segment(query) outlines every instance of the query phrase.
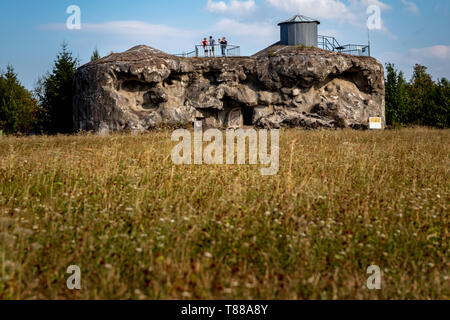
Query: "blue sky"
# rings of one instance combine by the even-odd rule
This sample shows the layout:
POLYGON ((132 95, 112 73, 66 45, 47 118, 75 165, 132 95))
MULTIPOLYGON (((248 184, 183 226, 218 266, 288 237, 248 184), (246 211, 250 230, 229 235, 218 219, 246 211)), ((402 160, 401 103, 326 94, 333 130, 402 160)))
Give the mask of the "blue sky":
POLYGON ((213 35, 216 39, 226 35, 231 43, 241 46, 241 54, 250 55, 279 40, 279 31, 277 23, 298 13, 321 20, 319 33, 335 36, 341 44, 354 43, 367 43, 366 10, 369 5, 376 5, 381 9, 382 29, 371 31, 372 55, 382 62, 393 62, 410 77, 413 64, 418 63, 426 65, 434 78, 443 77, 450 78, 450 0, 227 0, 89 0, 42 0, 38 1, 20 0, 0 0, 0 68, 4 70, 8 64, 13 65, 24 85, 30 89, 34 88, 37 79, 51 69, 53 61, 62 42, 66 41, 74 54, 83 64, 87 62, 96 46, 102 55, 126 50, 135 45, 145 44, 173 54, 189 51, 205 36, 213 35), (69 5, 78 5, 81 10, 81 30, 67 30, 66 23, 69 16, 65 11, 69 5))

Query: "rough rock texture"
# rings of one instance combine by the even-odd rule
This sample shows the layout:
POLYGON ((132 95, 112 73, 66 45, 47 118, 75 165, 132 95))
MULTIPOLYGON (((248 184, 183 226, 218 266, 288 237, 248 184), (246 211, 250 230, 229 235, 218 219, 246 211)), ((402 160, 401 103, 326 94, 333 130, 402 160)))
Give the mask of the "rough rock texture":
POLYGON ((250 125, 268 128, 277 128, 285 126, 312 128, 336 128, 340 127, 367 128, 370 116, 385 117, 384 74, 382 65, 373 58, 345 55, 314 48, 275 45, 250 57, 204 58, 179 58, 146 46, 138 46, 119 54, 112 54, 100 60, 85 65, 77 70, 74 82, 74 125, 77 130, 112 131, 129 129, 135 131, 146 130, 162 124, 182 124, 202 119, 207 127, 236 127, 250 125))

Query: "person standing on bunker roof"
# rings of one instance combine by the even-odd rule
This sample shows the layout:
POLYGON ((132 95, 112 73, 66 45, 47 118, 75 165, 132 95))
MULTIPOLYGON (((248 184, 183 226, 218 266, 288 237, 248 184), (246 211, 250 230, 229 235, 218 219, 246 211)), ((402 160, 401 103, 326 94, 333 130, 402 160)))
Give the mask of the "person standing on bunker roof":
POLYGON ((210 54, 213 58, 215 55, 215 41, 211 35, 209 39, 210 49, 210 54))
POLYGON ((204 49, 204 53, 205 57, 208 56, 208 49, 207 47, 208 43, 207 38, 203 38, 205 39, 201 42, 202 44, 204 49))
POLYGON ((228 42, 227 41, 225 37, 224 36, 220 42, 222 52, 222 56, 226 56, 226 50, 228 42))

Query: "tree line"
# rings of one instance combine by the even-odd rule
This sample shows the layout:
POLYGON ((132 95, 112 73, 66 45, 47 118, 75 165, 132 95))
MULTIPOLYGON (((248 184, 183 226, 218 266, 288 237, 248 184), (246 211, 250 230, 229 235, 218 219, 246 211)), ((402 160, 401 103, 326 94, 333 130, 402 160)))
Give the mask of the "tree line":
MULTIPOLYGON (((12 66, 7 66, 6 72, 0 72, 0 130, 7 134, 54 134, 61 133, 65 134, 73 132, 73 127, 72 86, 75 72, 79 64, 79 59, 75 58, 68 48, 67 44, 63 43, 61 49, 57 54, 52 70, 38 80, 36 88, 31 92, 24 87, 20 82, 12 66)), ((96 48, 91 58, 91 61, 97 60, 101 58, 96 48)))
MULTIPOLYGON (((7 66, 6 72, 0 72, 0 130, 7 134, 44 134, 73 133, 72 85, 75 72, 80 63, 69 50, 67 44, 63 43, 61 49, 57 54, 52 70, 39 79, 37 86, 32 93, 22 86, 12 66, 7 66)), ((450 88, 448 80, 444 78, 433 81, 425 66, 417 64, 414 68, 413 76, 409 82, 405 80, 404 73, 395 69, 395 64, 387 63, 386 68, 386 120, 388 125, 393 126, 419 125, 446 128, 450 128, 450 88)), ((92 54, 91 61, 98 60, 100 56, 96 48, 92 54)))
POLYGON ((385 81, 386 91, 386 118, 387 124, 395 127, 409 125, 416 125, 443 128, 450 128, 450 88, 449 81, 445 78, 439 79, 435 82, 427 71, 427 67, 417 64, 415 65, 412 78, 409 82, 405 80, 403 72, 396 70, 394 64, 388 63, 386 66, 386 77, 385 81))

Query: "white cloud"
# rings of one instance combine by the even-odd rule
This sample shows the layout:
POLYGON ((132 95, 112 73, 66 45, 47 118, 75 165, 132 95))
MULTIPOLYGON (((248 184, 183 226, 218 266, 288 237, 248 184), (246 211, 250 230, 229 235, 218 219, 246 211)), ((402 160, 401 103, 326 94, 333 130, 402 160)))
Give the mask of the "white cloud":
POLYGON ((79 39, 102 39, 94 41, 100 45, 107 43, 114 51, 127 49, 137 44, 144 44, 171 53, 175 53, 190 49, 197 43, 198 33, 192 30, 176 28, 166 25, 152 24, 141 21, 112 21, 103 23, 83 23, 80 30, 68 30, 65 24, 49 24, 37 26, 41 30, 65 32, 79 39))
POLYGON ((192 33, 184 29, 179 29, 164 25, 150 24, 145 22, 139 21, 114 21, 101 24, 83 24, 82 28, 88 31, 108 33, 112 33, 121 34, 129 36, 140 36, 144 35, 149 37, 154 36, 162 37, 179 38, 191 35, 192 33))
POLYGON ((429 58, 445 61, 450 61, 450 46, 442 45, 437 45, 435 46, 423 48, 415 48, 410 50, 410 53, 413 58, 424 60, 431 59, 429 58))
POLYGON ((279 34, 279 31, 277 27, 271 23, 261 22, 241 22, 227 18, 222 19, 213 26, 213 31, 218 32, 225 33, 234 36, 249 36, 255 38, 268 38, 279 34))
POLYGON ((324 35, 334 37, 336 38, 339 37, 340 34, 338 30, 334 29, 321 29, 320 31, 320 35, 324 35))
POLYGON ((98 24, 88 23, 82 24, 81 30, 69 31, 64 24, 48 24, 39 26, 40 30, 69 32, 74 35, 78 35, 84 38, 89 37, 101 38, 104 43, 106 40, 113 45, 114 50, 123 49, 138 44, 145 44, 170 53, 180 53, 183 51, 193 50, 195 45, 200 43, 201 39, 205 36, 213 35, 216 38, 226 36, 231 44, 241 46, 241 54, 249 54, 257 51, 279 40, 279 30, 276 24, 268 22, 243 22, 230 18, 224 17, 205 30, 187 29, 181 29, 163 25, 152 24, 141 21, 112 21, 98 24))
POLYGON ((395 64, 399 69, 403 70, 407 79, 409 79, 412 75, 412 71, 415 64, 421 64, 427 67, 430 73, 435 79, 445 77, 450 80, 450 46, 444 45, 438 45, 424 48, 414 48, 402 53, 400 52, 386 52, 380 55, 379 59, 385 63, 389 62, 395 64))
POLYGON ((371 5, 375 5, 379 7, 382 10, 387 10, 392 8, 388 5, 379 0, 350 0, 350 4, 351 3, 353 7, 361 7, 364 9, 371 5))
POLYGON ((266 0, 270 5, 282 11, 292 14, 300 14, 308 16, 312 18, 322 19, 345 18, 349 18, 352 14, 347 6, 342 2, 338 0, 266 0))
POLYGON ((402 3, 406 6, 408 10, 414 13, 418 13, 419 9, 417 5, 414 2, 405 0, 401 0, 402 3))
MULTIPOLYGON (((109 22, 96 24, 90 23, 83 23, 80 30, 74 32, 88 32, 111 33, 132 36, 138 36, 142 35, 151 36, 180 37, 192 34, 193 33, 184 29, 179 29, 164 25, 151 24, 143 21, 113 21, 109 22)), ((68 31, 68 30, 65 24, 45 24, 38 27, 43 30, 58 31, 68 31)))
POLYGON ((248 0, 244 1, 232 0, 227 3, 224 1, 218 1, 208 0, 206 7, 207 10, 214 13, 224 14, 228 15, 237 16, 245 15, 253 12, 257 8, 256 4, 254 0, 248 0))
MULTIPOLYGON (((392 7, 380 0, 326 0, 265 0, 268 4, 282 11, 292 15, 296 14, 300 14, 308 16, 312 18, 323 20, 333 20, 343 24, 349 24, 360 29, 362 31, 367 30, 367 21, 368 17, 367 12, 367 8, 371 5, 375 5, 379 7, 381 12, 392 9, 390 8, 392 7)), ((381 30, 375 30, 385 34, 391 39, 397 39, 397 37, 389 31, 382 16, 381 17, 381 30)))
POLYGON ((279 41, 279 29, 275 24, 267 22, 242 22, 227 18, 223 18, 212 27, 212 33, 219 37, 226 36, 230 44, 241 46, 241 54, 252 54, 278 41, 279 41))
POLYGON ((382 10, 387 10, 392 8, 380 0, 350 0, 346 1, 340 0, 265 0, 268 4, 280 10, 290 14, 300 14, 312 17, 310 18, 337 20, 343 23, 349 23, 360 26, 364 25, 367 18, 366 10, 369 5, 376 5, 382 10))

